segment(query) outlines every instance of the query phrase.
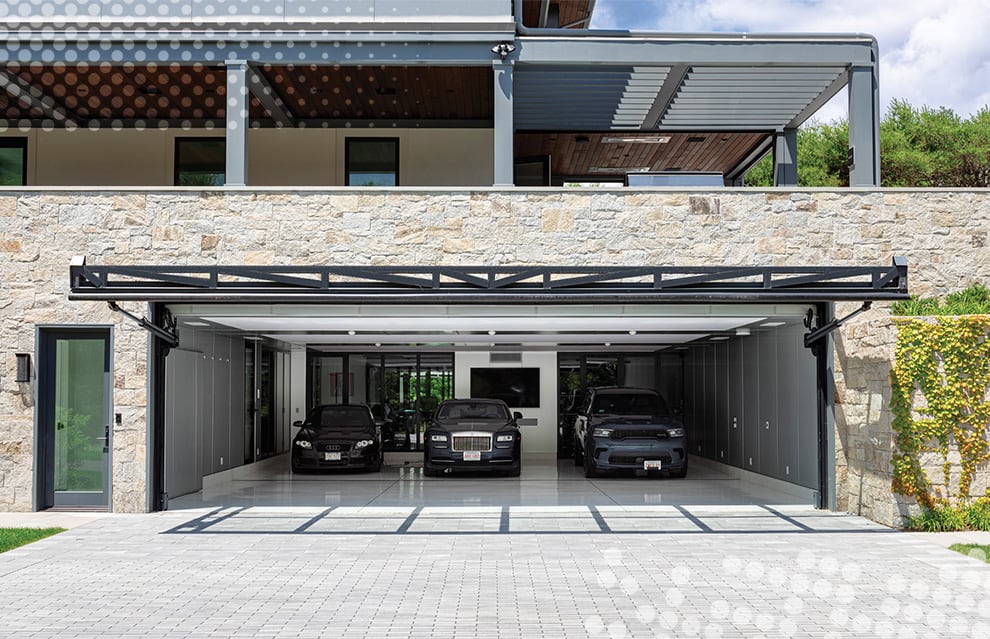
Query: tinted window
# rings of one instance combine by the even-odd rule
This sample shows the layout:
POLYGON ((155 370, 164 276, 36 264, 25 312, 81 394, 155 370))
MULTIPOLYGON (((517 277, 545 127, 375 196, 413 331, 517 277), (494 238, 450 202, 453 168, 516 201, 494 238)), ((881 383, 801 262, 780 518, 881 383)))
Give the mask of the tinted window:
POLYGON ((26 138, 6 138, 0 140, 0 185, 7 186, 20 186, 26 184, 26 138))
POLYGON ((670 414, 663 399, 655 395, 647 394, 603 394, 595 397, 591 412, 595 414, 622 415, 663 415, 670 414))
POLYGON ((398 138, 348 138, 346 142, 346 186, 396 186, 398 182, 398 138))
POLYGON ((335 406, 331 407, 315 408, 308 421, 314 426, 321 427, 372 427, 373 423, 369 411, 362 407, 335 406))
POLYGON ((500 404, 484 402, 459 402, 457 403, 446 403, 441 406, 438 413, 438 418, 443 419, 492 419, 509 420, 509 415, 508 410, 504 405, 500 404))
POLYGON ((226 161, 225 140, 221 138, 176 138, 175 157, 175 185, 180 186, 223 186, 225 182, 225 165, 226 161))

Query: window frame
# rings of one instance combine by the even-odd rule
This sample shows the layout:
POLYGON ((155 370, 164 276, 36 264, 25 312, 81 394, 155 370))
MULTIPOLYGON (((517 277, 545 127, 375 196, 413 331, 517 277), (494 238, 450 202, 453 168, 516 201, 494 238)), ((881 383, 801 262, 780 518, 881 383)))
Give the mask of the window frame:
POLYGON ((19 149, 22 151, 21 174, 21 180, 19 184, 12 184, 6 186, 26 186, 28 175, 28 141, 27 137, 0 137, 0 149, 19 149))
MULTIPOLYGON (((221 136, 191 136, 189 137, 177 137, 174 139, 173 160, 173 186, 184 186, 179 183, 180 177, 180 147, 183 143, 194 142, 221 142, 226 150, 226 138, 221 136)), ((224 163, 222 170, 224 185, 226 182, 226 163, 224 163)))
POLYGON ((345 138, 344 161, 344 186, 355 186, 350 183, 351 169, 351 147, 352 143, 373 142, 393 142, 395 147, 394 156, 394 170, 395 182, 394 186, 400 186, 400 180, 399 162, 400 156, 400 137, 395 137, 374 136, 372 137, 349 137, 345 138))

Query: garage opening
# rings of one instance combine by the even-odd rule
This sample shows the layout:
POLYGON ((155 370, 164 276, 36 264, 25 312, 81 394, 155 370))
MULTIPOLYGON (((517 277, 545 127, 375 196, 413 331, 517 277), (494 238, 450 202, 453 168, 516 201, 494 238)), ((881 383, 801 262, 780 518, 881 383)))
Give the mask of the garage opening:
MULTIPOLYGON (((414 275, 316 267, 319 277, 311 279, 246 267, 213 267, 207 278, 176 274, 174 269, 73 267, 73 296, 82 299, 146 299, 154 302, 148 328, 162 334, 156 342, 155 488, 163 509, 170 498, 200 490, 220 474, 274 467, 269 481, 294 481, 283 470, 295 427, 310 407, 323 403, 367 403, 386 436, 386 470, 406 479, 415 478, 424 445, 424 427, 438 401, 477 394, 483 380, 489 392, 516 404, 526 454, 540 461, 524 465, 522 476, 580 478, 570 461, 573 425, 583 391, 594 386, 632 386, 660 391, 687 428, 690 458, 706 462, 709 468, 744 472, 791 487, 826 508, 830 481, 828 333, 841 322, 832 318, 833 301, 906 298, 906 264, 895 260, 893 267, 687 269, 691 274, 658 268, 599 270, 581 275, 573 268, 520 270, 507 274, 497 269, 407 269, 414 275), (334 291, 334 277, 351 284, 334 291), (245 285, 223 291, 240 278, 245 285)), ((486 491, 479 479, 470 490, 486 491)))

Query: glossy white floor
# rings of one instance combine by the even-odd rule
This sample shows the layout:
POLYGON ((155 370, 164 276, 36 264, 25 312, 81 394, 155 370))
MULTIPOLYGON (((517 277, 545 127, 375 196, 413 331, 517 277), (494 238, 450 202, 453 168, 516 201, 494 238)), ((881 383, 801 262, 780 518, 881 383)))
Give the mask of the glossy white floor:
POLYGON ((202 492, 169 499, 169 510, 194 509, 212 506, 412 507, 451 506, 578 506, 787 505, 811 506, 812 491, 752 475, 739 473, 722 465, 694 459, 687 479, 649 478, 625 475, 589 480, 568 460, 558 460, 550 456, 526 456, 521 477, 515 478, 477 474, 426 478, 416 466, 388 466, 380 473, 337 473, 294 475, 289 472, 287 455, 204 479, 202 492))

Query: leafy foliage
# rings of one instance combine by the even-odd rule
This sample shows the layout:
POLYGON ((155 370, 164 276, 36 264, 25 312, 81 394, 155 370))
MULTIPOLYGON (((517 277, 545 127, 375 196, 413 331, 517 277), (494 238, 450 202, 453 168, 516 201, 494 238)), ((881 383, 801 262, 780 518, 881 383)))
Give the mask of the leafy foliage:
POLYGON ((895 348, 895 362, 890 374, 892 392, 890 405, 892 413, 896 449, 892 457, 893 473, 892 489, 895 493, 914 498, 927 512, 964 506, 971 502, 970 488, 978 467, 990 460, 990 316, 972 315, 962 317, 941 317, 934 321, 907 318, 898 320, 898 336, 895 348), (941 481, 933 481, 926 471, 924 460, 941 462, 941 481), (958 456, 958 469, 951 460, 958 456))
POLYGON ((891 307, 891 313, 896 316, 930 316, 990 314, 990 289, 981 284, 974 284, 966 289, 947 295, 943 304, 936 298, 921 298, 913 295, 910 300, 894 302, 891 307))
POLYGON ((951 544, 949 549, 974 558, 984 562, 990 563, 990 546, 975 544, 951 544))
MULTIPOLYGON (((894 100, 880 122, 880 139, 881 185, 887 187, 950 187, 973 188, 990 186, 990 108, 985 108, 965 120, 947 108, 914 107, 904 101, 894 100)), ((810 123, 798 130, 798 186, 837 187, 848 186, 847 150, 848 146, 848 121, 844 119, 831 123, 810 123)), ((746 175, 746 185, 770 187, 773 183, 772 157, 767 156, 746 175)))

